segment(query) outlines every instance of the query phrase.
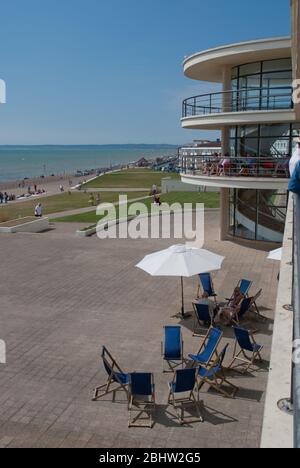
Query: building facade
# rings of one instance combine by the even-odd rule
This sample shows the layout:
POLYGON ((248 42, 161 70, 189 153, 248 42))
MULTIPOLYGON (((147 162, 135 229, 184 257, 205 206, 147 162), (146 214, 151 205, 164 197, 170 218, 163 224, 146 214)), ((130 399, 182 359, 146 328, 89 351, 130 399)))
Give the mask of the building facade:
MULTIPOLYGON (((300 134, 300 118, 299 105, 293 103, 293 81, 297 76, 297 42, 288 37, 253 41, 224 46, 200 52, 184 59, 184 72, 187 77, 195 80, 222 83, 222 91, 193 97, 184 100, 181 121, 183 128, 202 130, 222 130, 222 157, 210 155, 182 155, 182 181, 186 183, 221 188, 221 239, 237 239, 256 244, 282 243, 287 207, 287 189, 289 174, 288 166, 295 142, 295 137, 300 134)), ((298 28, 298 22, 293 17, 293 38, 298 28)))

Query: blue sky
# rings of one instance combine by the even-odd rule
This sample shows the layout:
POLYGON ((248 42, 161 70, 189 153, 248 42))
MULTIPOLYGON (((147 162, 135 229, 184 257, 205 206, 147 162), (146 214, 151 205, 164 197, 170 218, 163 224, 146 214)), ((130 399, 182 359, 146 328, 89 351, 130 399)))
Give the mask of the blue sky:
POLYGON ((290 34, 290 19, 289 0, 254 0, 247 2, 236 0, 67 0, 4 0, 1 5, 0 50, 0 77, 7 83, 7 104, 0 106, 0 144, 45 144, 168 143, 180 144, 201 136, 216 136, 212 133, 191 132, 180 128, 181 99, 192 95, 214 90, 214 86, 189 80, 183 76, 182 63, 184 57, 200 50, 228 43, 259 38, 290 34))

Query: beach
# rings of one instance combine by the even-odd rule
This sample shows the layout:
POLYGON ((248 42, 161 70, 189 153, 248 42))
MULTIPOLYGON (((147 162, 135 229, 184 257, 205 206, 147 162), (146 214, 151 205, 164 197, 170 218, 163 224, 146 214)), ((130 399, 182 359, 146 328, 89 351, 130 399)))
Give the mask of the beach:
POLYGON ((6 192, 9 194, 13 194, 17 196, 28 193, 28 188, 29 186, 33 192, 34 188, 34 185, 36 185, 38 190, 45 190, 45 193, 42 195, 51 195, 56 194, 60 192, 60 185, 64 186, 64 190, 68 190, 71 186, 74 186, 85 180, 92 178, 96 174, 85 177, 75 177, 71 175, 66 175, 41 178, 33 178, 25 180, 9 181, 0 183, 0 192, 6 192), (73 181, 71 185, 69 185, 69 181, 73 181))

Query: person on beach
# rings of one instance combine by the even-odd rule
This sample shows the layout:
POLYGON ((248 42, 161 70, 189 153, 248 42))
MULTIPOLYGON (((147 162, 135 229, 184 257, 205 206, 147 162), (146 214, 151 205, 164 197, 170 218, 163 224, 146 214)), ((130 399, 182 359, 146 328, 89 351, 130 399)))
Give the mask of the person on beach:
POLYGON ((2 192, 0 192, 0 204, 4 204, 3 203, 4 196, 2 192))
POLYGON ((4 192, 4 203, 7 204, 9 199, 9 197, 7 193, 8 192, 4 192))
POLYGON ((64 188, 62 184, 61 184, 59 188, 60 188, 60 192, 63 193, 64 192, 64 188))
POLYGON ((34 215, 35 213, 35 217, 42 217, 42 212, 43 208, 41 203, 38 203, 35 208, 34 215))

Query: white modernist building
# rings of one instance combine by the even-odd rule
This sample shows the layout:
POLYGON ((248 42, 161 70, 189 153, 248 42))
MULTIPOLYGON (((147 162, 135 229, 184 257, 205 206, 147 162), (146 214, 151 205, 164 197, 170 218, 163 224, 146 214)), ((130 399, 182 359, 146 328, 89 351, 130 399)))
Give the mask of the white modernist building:
POLYGON ((283 237, 287 207, 288 163, 293 149, 295 136, 300 134, 300 106, 293 103, 293 80, 298 76, 299 62, 297 42, 299 19, 293 18, 293 37, 283 37, 252 41, 219 47, 199 52, 185 59, 183 66, 185 76, 191 79, 222 84, 222 91, 188 98, 183 101, 181 123, 183 128, 201 130, 222 130, 222 156, 200 154, 182 149, 182 181, 191 184, 221 188, 221 239, 239 238, 249 243, 281 243, 283 237))

